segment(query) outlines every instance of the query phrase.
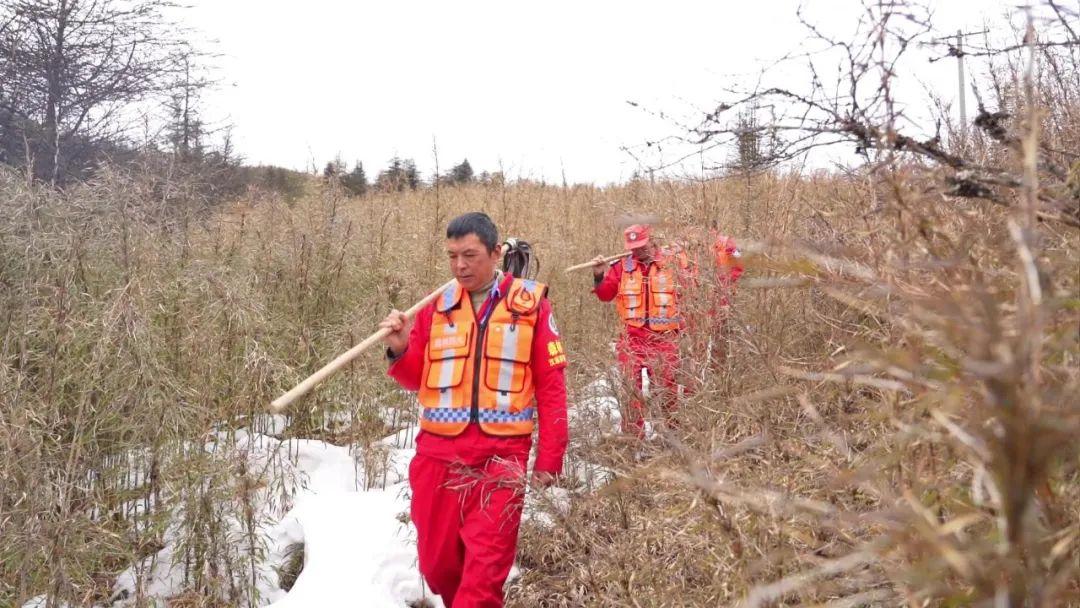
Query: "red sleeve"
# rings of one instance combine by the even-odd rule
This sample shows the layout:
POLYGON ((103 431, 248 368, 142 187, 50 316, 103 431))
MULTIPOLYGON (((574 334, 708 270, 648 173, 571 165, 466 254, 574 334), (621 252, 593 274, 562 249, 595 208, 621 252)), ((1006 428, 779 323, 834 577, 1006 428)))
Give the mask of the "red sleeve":
POLYGON ((618 293, 618 288, 622 274, 623 260, 619 260, 609 267, 607 272, 600 283, 594 287, 593 291, 600 301, 607 302, 612 301, 618 293))
POLYGON ((434 310, 434 304, 430 304, 417 314, 412 327, 406 349, 397 359, 393 361, 388 370, 388 375, 398 382, 405 389, 411 391, 418 391, 422 380, 424 360, 424 354, 427 347, 434 310))
POLYGON ((728 283, 733 286, 735 283, 743 273, 744 269, 741 263, 736 263, 731 266, 728 271, 728 283))
POLYGON ((566 387, 565 380, 566 356, 558 329, 553 316, 550 302, 546 298, 541 301, 532 347, 531 364, 535 389, 539 430, 537 454, 533 470, 555 474, 561 473, 563 460, 568 441, 566 387))

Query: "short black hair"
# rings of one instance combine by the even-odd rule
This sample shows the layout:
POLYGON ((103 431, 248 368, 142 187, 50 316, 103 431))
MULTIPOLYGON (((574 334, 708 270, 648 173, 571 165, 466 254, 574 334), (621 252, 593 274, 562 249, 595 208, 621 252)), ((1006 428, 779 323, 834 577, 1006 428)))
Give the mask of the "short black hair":
POLYGON ((498 245, 498 229, 492 220, 487 214, 480 212, 469 212, 452 219, 447 226, 446 239, 458 239, 474 233, 486 247, 489 253, 494 251, 498 245))

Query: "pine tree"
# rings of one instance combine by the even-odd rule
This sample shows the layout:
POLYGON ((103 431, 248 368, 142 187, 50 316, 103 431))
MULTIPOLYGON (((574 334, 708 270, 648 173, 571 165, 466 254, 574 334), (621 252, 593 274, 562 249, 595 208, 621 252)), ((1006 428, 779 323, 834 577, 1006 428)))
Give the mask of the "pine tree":
POLYGON ((464 184, 473 182, 474 175, 473 170, 467 159, 464 159, 463 162, 452 168, 449 175, 449 181, 453 184, 464 184))
POLYGON ((421 185, 421 180, 419 172, 413 159, 405 159, 403 166, 403 174, 406 185, 412 190, 416 190, 421 185))
POLYGON ((324 168, 323 173, 323 177, 328 180, 339 179, 345 174, 346 165, 340 156, 336 156, 333 160, 329 161, 324 168))
POLYGON ((414 159, 402 159, 396 156, 391 159, 389 166, 384 170, 380 172, 375 182, 375 187, 382 192, 401 191, 407 188, 415 190, 423 183, 414 159))
POLYGON ((364 196, 368 188, 368 184, 362 162, 357 161, 352 171, 342 177, 342 184, 350 193, 356 196, 364 196))

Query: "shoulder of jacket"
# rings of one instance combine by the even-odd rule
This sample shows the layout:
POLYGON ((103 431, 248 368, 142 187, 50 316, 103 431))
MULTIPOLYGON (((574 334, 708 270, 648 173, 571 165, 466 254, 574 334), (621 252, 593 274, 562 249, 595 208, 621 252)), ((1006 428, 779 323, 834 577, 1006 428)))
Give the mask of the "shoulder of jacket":
POLYGON ((523 279, 515 277, 510 284, 509 291, 506 297, 507 306, 513 311, 524 314, 538 312, 540 307, 548 292, 548 285, 529 279, 523 279))
POLYGON ((464 292, 459 283, 455 282, 435 298, 431 305, 432 311, 444 312, 448 311, 455 307, 461 299, 464 292))

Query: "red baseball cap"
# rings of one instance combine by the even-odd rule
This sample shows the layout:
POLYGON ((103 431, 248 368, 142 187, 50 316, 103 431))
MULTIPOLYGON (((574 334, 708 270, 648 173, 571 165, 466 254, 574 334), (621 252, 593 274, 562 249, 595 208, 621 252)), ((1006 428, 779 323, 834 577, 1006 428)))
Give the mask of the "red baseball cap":
POLYGON ((629 250, 642 247, 648 244, 650 232, 650 226, 642 224, 637 224, 627 227, 624 231, 624 245, 625 249, 629 250))

